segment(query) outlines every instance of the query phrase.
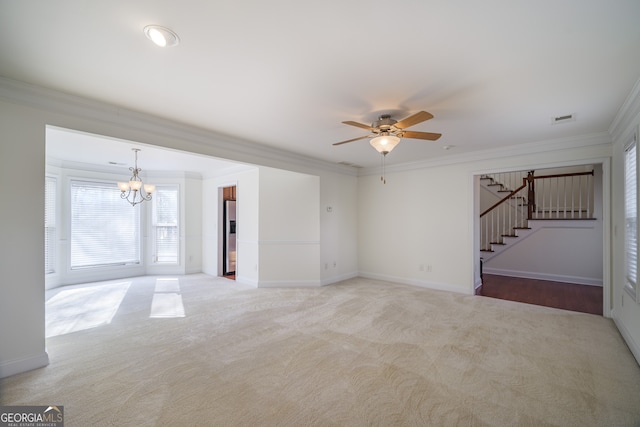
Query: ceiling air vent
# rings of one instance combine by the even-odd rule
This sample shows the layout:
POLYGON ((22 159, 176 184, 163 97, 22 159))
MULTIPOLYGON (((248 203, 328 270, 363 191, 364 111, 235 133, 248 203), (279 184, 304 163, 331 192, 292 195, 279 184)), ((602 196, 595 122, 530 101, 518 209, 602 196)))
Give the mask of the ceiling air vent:
POLYGON ((554 124, 566 123, 567 122, 575 121, 575 114, 569 114, 567 115, 557 116, 552 118, 551 122, 554 124))

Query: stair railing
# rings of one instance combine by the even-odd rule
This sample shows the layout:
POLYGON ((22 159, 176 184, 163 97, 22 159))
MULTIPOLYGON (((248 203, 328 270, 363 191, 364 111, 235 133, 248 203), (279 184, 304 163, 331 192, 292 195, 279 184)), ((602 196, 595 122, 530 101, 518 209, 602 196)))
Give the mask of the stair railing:
POLYGON ((511 236, 515 237, 516 229, 528 229, 528 219, 593 219, 594 194, 593 171, 539 176, 535 176, 535 171, 528 171, 524 177, 522 172, 488 175, 482 178, 491 180, 490 186, 497 186, 500 192, 509 193, 480 214, 480 235, 481 251, 491 251, 491 245, 504 244, 504 237, 511 236), (514 190, 508 190, 520 180, 522 184, 514 190))
POLYGON ((480 214, 480 241, 482 250, 491 250, 491 244, 504 244, 503 237, 514 235, 514 230, 518 228, 526 228, 527 214, 527 191, 528 183, 527 178, 522 178, 522 184, 516 189, 511 191, 505 196, 489 208, 480 214))
POLYGON ((530 183, 532 193, 529 219, 593 219, 594 201, 593 169, 592 171, 541 176, 532 176, 530 183))

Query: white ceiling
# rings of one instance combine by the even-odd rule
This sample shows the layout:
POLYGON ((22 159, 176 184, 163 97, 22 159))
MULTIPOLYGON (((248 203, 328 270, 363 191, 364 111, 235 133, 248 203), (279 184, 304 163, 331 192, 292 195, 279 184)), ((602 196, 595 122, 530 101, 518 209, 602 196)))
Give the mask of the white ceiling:
POLYGON ((405 139, 386 159, 390 165, 484 149, 605 132, 640 75, 640 2, 636 0, 441 1, 417 0, 378 1, 328 0, 313 3, 296 0, 176 1, 153 0, 89 2, 85 0, 0 0, 0 75, 14 79, 97 100, 335 163, 343 161, 369 167, 379 165, 379 154, 363 140, 335 147, 331 143, 362 136, 366 131, 340 123, 346 119, 370 124, 380 113, 392 113, 397 120, 423 109, 436 117, 410 129, 444 134, 438 142, 405 139), (169 27, 180 35, 180 45, 162 50, 145 38, 141 29, 150 23, 169 27), (575 113, 576 121, 553 125, 552 117, 575 113))

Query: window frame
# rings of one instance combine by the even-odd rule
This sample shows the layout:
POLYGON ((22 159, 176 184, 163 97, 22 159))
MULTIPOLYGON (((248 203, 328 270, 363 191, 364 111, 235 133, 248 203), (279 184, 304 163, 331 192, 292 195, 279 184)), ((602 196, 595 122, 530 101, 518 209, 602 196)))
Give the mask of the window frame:
POLYGON ((58 273, 58 266, 57 262, 58 258, 58 241, 57 237, 59 228, 58 223, 58 177, 53 175, 45 174, 45 207, 44 228, 45 262, 43 267, 45 276, 50 276, 58 273), (51 233, 48 232, 51 228, 51 233))
MULTIPOLYGON (((120 192, 115 181, 101 179, 97 179, 92 177, 69 177, 67 181, 69 199, 67 203, 68 209, 68 237, 69 241, 67 254, 68 258, 67 269, 70 272, 88 271, 109 268, 124 268, 139 267, 144 265, 143 258, 144 260, 143 244, 144 240, 143 229, 143 216, 140 211, 141 205, 132 206, 125 200, 120 197, 120 192), (137 252, 137 260, 127 261, 117 261, 91 264, 81 265, 74 265, 74 259, 73 255, 74 247, 74 222, 73 201, 74 185, 77 183, 84 183, 104 188, 109 190, 114 189, 114 206, 121 201, 123 210, 130 209, 137 211, 137 218, 134 219, 135 223, 134 229, 134 247, 137 252), (135 240, 137 236, 137 243, 135 240)), ((131 244, 131 235, 127 239, 129 247, 131 244)))
POLYGON ((640 303, 640 292, 638 292, 638 268, 639 264, 638 241, 638 212, 640 212, 640 202, 639 198, 640 178, 638 170, 640 156, 636 132, 634 133, 632 141, 625 146, 623 154, 623 161, 624 167, 623 178, 624 216, 624 257, 625 269, 624 278, 625 282, 624 287, 625 291, 633 298, 636 303, 640 303), (636 194, 633 194, 632 208, 635 210, 635 232, 629 233, 628 216, 629 201, 628 184, 630 181, 636 186, 631 190, 636 194), (629 152, 633 149, 633 177, 628 177, 629 169, 629 152), (629 234, 634 234, 635 254, 631 254, 629 250, 629 234), (634 270, 635 277, 630 277, 630 257, 634 258, 634 270))
MULTIPOLYGON (((151 201, 150 218, 151 239, 152 249, 152 262, 156 265, 171 266, 180 265, 181 261, 181 245, 180 230, 181 226, 180 207, 180 199, 181 197, 179 184, 157 184, 154 194, 151 201), (176 255, 175 261, 159 261, 158 248, 157 229, 158 225, 157 220, 157 203, 159 199, 158 194, 168 189, 176 192, 176 221, 175 225, 176 241, 176 245, 175 249, 176 255)), ((173 225, 168 225, 163 223, 162 227, 170 226, 173 227, 173 225)))

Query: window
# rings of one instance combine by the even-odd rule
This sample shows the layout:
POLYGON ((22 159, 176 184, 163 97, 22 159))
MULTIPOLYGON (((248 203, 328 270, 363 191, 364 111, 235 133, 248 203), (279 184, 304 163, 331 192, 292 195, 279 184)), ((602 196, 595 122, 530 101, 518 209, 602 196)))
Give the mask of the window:
POLYGON ((156 191, 153 197, 152 223, 154 239, 154 261, 157 263, 168 263, 177 264, 179 261, 179 241, 178 218, 179 205, 178 204, 178 186, 156 186, 156 191))
POLYGON ((637 145, 635 137, 634 141, 626 148, 624 158, 624 171, 625 211, 625 242, 626 264, 626 288, 636 299, 637 287, 638 243, 638 226, 637 210, 638 205, 637 194, 637 145))
POLYGON ((71 244, 70 265, 71 269, 76 269, 113 265, 140 264, 140 207, 133 207, 120 197, 121 192, 115 184, 110 182, 95 182, 71 180, 71 244))
POLYGON ((44 221, 45 241, 45 274, 54 274, 56 269, 55 263, 56 259, 56 190, 57 180, 53 177, 47 176, 45 179, 45 217, 44 221))

